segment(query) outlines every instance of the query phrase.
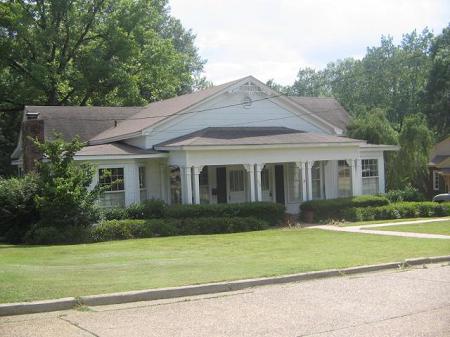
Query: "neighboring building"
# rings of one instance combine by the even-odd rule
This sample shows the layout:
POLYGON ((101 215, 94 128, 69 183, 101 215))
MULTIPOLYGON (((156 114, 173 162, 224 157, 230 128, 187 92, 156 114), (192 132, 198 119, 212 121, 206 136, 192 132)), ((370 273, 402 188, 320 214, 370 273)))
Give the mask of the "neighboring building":
POLYGON ((67 140, 78 135, 89 144, 76 155, 75 160, 91 162, 97 166, 97 174, 93 183, 106 182, 120 178, 122 183, 113 185, 101 201, 105 206, 126 205, 152 198, 159 198, 171 203, 233 203, 247 201, 272 201, 285 204, 289 213, 297 213, 299 204, 305 200, 343 197, 354 195, 384 193, 385 185, 383 151, 397 150, 397 146, 368 144, 364 141, 343 137, 349 118, 348 114, 337 101, 331 98, 289 97, 280 95, 253 77, 249 77, 189 94, 153 103, 147 106, 130 108, 26 106, 19 144, 12 157, 19 168, 31 169, 39 154, 34 152, 27 136, 50 139, 54 130, 59 131, 67 140), (105 170, 110 170, 112 177, 105 176, 105 170))
POLYGON ((430 155, 430 160, 428 165, 430 170, 431 179, 432 185, 430 189, 432 195, 443 193, 450 193, 450 136, 442 141, 434 145, 430 155))

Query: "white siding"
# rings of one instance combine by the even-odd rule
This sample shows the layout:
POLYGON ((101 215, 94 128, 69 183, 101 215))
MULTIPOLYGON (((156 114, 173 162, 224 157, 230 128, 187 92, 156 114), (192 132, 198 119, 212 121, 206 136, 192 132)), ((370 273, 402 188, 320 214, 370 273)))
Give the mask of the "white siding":
POLYGON ((228 93, 222 95, 214 100, 194 109, 194 111, 209 109, 215 109, 210 110, 184 114, 165 123, 155 127, 146 138, 146 148, 150 148, 154 145, 207 127, 221 127, 228 126, 233 127, 246 126, 250 127, 263 126, 269 127, 278 126, 311 132, 325 133, 324 130, 307 121, 307 117, 303 118, 269 100, 254 101, 250 108, 245 108, 240 105, 217 109, 214 108, 236 104, 240 104, 244 98, 243 94, 233 93, 228 93))

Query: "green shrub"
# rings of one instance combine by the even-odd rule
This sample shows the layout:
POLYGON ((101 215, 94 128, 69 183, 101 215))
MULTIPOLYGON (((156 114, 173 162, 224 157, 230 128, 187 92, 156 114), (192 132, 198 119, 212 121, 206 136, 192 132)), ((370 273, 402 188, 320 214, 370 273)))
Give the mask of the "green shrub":
POLYGON ((39 190, 37 179, 35 175, 27 175, 22 178, 0 179, 0 236, 4 236, 7 241, 13 243, 20 243, 25 233, 29 230, 31 226, 39 220, 39 217, 34 200, 34 196, 39 190))
POLYGON ((157 199, 153 199, 149 200, 146 200, 140 204, 142 205, 143 217, 144 219, 159 218, 161 218, 165 216, 166 208, 167 210, 167 205, 164 201, 157 199))
POLYGON ((362 208, 358 207, 346 209, 343 218, 350 221, 368 221, 373 220, 396 219, 407 218, 422 217, 445 216, 450 215, 450 203, 420 202, 398 202, 387 205, 376 207, 370 207, 362 208))
POLYGON ((389 204, 389 201, 385 196, 368 195, 352 197, 322 200, 315 200, 303 202, 300 206, 300 214, 302 218, 305 211, 314 211, 314 221, 320 221, 332 219, 338 220, 343 219, 347 209, 358 207, 381 206, 389 204))
POLYGON ((214 217, 254 217, 268 222, 269 224, 274 225, 278 224, 282 221, 285 211, 285 206, 276 203, 266 202, 255 202, 253 203, 225 204, 197 205, 177 205, 171 206, 166 209, 165 216, 169 218, 174 218, 178 219, 189 218, 214 217))
POLYGON ((101 211, 101 218, 104 220, 120 220, 127 219, 128 215, 127 213, 127 209, 122 207, 113 207, 111 208, 102 208, 101 211))
POLYGON ((57 227, 53 226, 35 225, 24 235, 24 242, 28 244, 37 244, 41 245, 56 244, 74 244, 90 242, 90 231, 86 228, 78 226, 68 226, 64 228, 57 227))
POLYGON ((269 226, 265 221, 251 217, 241 217, 227 218, 207 217, 209 218, 159 219, 150 219, 144 220, 140 219, 124 220, 115 220, 105 221, 92 227, 90 236, 92 240, 96 242, 103 241, 142 238, 165 236, 184 235, 213 234, 239 232, 265 229, 269 226))
POLYGON ((423 201, 425 200, 425 196, 414 187, 410 185, 408 185, 402 190, 392 190, 386 193, 385 195, 389 200, 391 202, 412 201, 423 201))

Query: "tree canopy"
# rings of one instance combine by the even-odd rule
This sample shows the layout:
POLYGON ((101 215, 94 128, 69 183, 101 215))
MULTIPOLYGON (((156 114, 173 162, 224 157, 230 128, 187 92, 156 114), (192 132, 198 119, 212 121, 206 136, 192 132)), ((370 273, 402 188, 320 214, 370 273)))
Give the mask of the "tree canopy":
POLYGON ((0 159, 2 167, 0 174, 4 173, 12 149, 10 144, 16 141, 20 118, 16 117, 23 105, 92 105, 121 106, 144 105, 150 102, 189 92, 208 83, 200 76, 205 61, 201 59, 194 44, 195 36, 181 25, 180 21, 171 16, 167 0, 57 0, 41 1, 11 0, 0 2, 0 122, 1 134, 7 134, 7 139, 2 139, 0 159), (7 129, 15 130, 10 136, 7 129))

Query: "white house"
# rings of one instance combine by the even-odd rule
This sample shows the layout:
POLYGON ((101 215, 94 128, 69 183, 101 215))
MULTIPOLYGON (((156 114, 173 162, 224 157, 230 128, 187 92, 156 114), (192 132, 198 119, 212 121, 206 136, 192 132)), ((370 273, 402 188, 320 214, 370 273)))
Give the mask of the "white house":
POLYGON ((120 108, 98 107, 66 107, 26 106, 19 144, 12 157, 19 168, 29 168, 36 157, 25 136, 30 135, 49 140, 54 130, 59 131, 68 139, 77 134, 89 144, 74 157, 79 161, 88 161, 96 165, 97 173, 94 184, 120 178, 121 183, 113 185, 101 202, 106 206, 132 204, 146 199, 157 198, 172 203, 234 203, 246 201, 271 201, 285 204, 288 212, 297 213, 301 201, 354 195, 384 193, 385 185, 383 152, 398 149, 394 146, 369 144, 365 141, 343 137, 350 116, 333 98, 287 97, 279 94, 251 76, 238 80, 189 94, 153 103, 143 107, 120 108), (105 168, 111 172, 112 176, 104 175, 105 168))

